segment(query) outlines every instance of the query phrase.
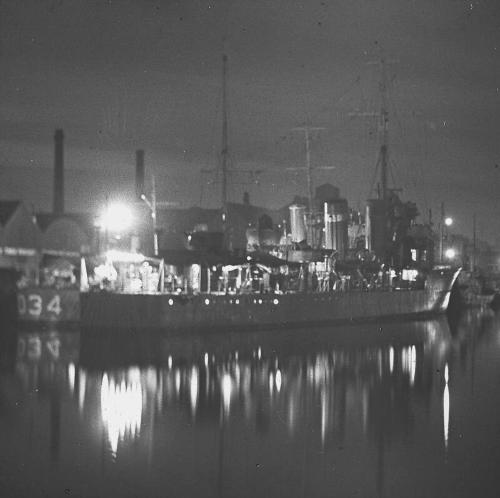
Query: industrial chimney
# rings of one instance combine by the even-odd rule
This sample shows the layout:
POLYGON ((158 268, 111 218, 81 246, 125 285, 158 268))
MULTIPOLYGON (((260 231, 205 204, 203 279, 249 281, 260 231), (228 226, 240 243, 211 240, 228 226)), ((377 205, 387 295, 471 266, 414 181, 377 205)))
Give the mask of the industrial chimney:
POLYGON ((64 136, 62 129, 57 129, 54 136, 55 146, 54 173, 53 203, 53 214, 64 214, 64 168, 63 145, 64 136))
POLYGON ((145 174, 144 157, 144 150, 136 150, 136 196, 139 201, 144 193, 145 174))

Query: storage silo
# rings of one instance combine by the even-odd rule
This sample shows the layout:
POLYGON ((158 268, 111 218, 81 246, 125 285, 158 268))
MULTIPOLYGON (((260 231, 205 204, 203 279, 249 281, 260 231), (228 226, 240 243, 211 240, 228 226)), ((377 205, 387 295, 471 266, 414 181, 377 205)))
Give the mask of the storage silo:
POLYGON ((343 199, 339 199, 324 203, 324 223, 325 233, 324 248, 336 251, 342 259, 345 258, 348 247, 348 207, 347 200, 343 199))
POLYGON ((298 243, 303 241, 307 239, 306 220, 306 210, 305 206, 293 204, 289 206, 290 216, 290 226, 291 230, 292 242, 298 243))

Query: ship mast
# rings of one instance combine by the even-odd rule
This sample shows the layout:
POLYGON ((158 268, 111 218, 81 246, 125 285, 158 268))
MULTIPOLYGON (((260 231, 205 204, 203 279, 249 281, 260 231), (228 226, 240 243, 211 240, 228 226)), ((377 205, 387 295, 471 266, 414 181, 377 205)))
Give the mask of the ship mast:
POLYGON ((380 111, 375 113, 371 112, 353 113, 348 114, 351 116, 378 117, 379 121, 379 134, 380 150, 376 165, 377 169, 380 167, 380 180, 378 192, 378 199, 387 200, 389 191, 388 184, 389 152, 389 110, 388 99, 387 64, 397 63, 397 60, 387 60, 382 54, 379 60, 369 61, 368 64, 380 66, 380 80, 379 84, 380 96, 380 111))
POLYGON ((228 131, 227 108, 227 94, 226 87, 227 65, 227 55, 223 53, 222 60, 223 63, 222 68, 222 136, 221 159, 222 187, 222 209, 224 214, 226 212, 227 202, 227 171, 228 149, 228 131))
MULTIPOLYGON (((380 108, 378 112, 351 112, 348 116, 366 117, 371 118, 378 117, 378 135, 380 147, 376 165, 376 173, 380 167, 380 174, 377 191, 378 200, 383 202, 386 221, 389 214, 387 203, 390 190, 396 191, 398 189, 389 189, 388 184, 389 156, 389 112, 388 91, 387 64, 397 63, 397 60, 387 60, 381 50, 380 57, 376 60, 368 61, 367 64, 379 66, 380 70, 379 90, 380 96, 380 108)), ((367 240, 367 248, 372 250, 372 243, 367 240)))
POLYGON ((306 127, 304 130, 305 132, 305 138, 306 160, 307 181, 308 187, 308 206, 309 212, 312 216, 313 208, 313 188, 312 173, 310 157, 310 143, 309 128, 306 127))
POLYGON ((310 147, 311 137, 310 133, 313 131, 320 131, 326 129, 323 127, 317 127, 305 126, 303 127, 297 127, 292 129, 295 131, 303 131, 305 140, 306 163, 305 168, 286 168, 289 170, 296 170, 300 169, 306 171, 307 178, 308 196, 308 209, 310 214, 312 214, 314 209, 313 200, 314 199, 313 192, 313 168, 311 164, 311 156, 310 147))
POLYGON ((227 65, 227 55, 223 53, 222 60, 222 137, 221 157, 222 193, 222 228, 224 243, 225 246, 227 242, 225 237, 227 237, 226 230, 227 206, 227 173, 228 151, 228 130, 227 107, 227 94, 226 87, 227 65))
POLYGON ((381 131, 380 165, 381 171, 381 194, 383 200, 387 200, 388 188, 387 174, 388 170, 389 152, 388 148, 389 134, 389 115, 387 101, 387 76, 385 60, 382 56, 380 61, 381 69, 381 82, 380 86, 381 98, 380 123, 381 131))
POLYGON ((303 127, 297 127, 292 129, 295 131, 299 131, 304 132, 305 143, 306 161, 305 167, 291 168, 287 168, 287 170, 294 171, 301 170, 305 170, 307 177, 308 199, 307 230, 310 238, 311 246, 314 247, 315 245, 313 225, 314 223, 314 216, 313 171, 315 169, 334 169, 334 167, 329 166, 325 166, 317 168, 313 168, 311 161, 311 151, 310 147, 311 139, 311 132, 326 130, 324 127, 317 127, 305 126, 303 127))
POLYGON ((394 63, 398 61, 387 61, 383 55, 378 61, 372 61, 367 64, 378 64, 380 68, 381 77, 379 85, 380 93, 380 110, 378 114, 379 120, 379 133, 380 149, 379 156, 376 167, 380 167, 380 188, 378 194, 379 199, 387 200, 389 191, 388 184, 389 152, 389 120, 388 99, 387 94, 388 90, 387 86, 387 63, 394 63))
MULTIPOLYGON (((228 228, 228 186, 229 176, 235 174, 241 174, 248 175, 253 183, 258 183, 257 177, 263 172, 262 170, 238 169, 237 171, 230 167, 228 127, 228 112, 227 83, 227 68, 228 56, 223 52, 222 59, 222 137, 220 153, 220 158, 217 165, 214 169, 202 169, 200 173, 213 175, 217 178, 216 183, 221 183, 221 210, 222 230, 225 248, 231 249, 230 231, 228 228)), ((238 184, 246 184, 246 181, 238 184)))

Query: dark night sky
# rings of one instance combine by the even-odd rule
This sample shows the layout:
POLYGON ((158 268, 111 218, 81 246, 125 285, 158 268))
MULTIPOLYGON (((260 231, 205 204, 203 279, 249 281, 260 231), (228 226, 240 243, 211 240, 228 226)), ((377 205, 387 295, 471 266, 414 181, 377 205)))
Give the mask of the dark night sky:
POLYGON ((312 140, 312 163, 337 167, 334 171, 316 171, 315 184, 326 181, 336 184, 353 207, 361 206, 369 195, 377 156, 376 122, 370 119, 348 116, 355 111, 376 111, 379 107, 377 66, 366 64, 384 50, 388 58, 398 61, 389 67, 392 171, 395 185, 404 189, 403 198, 416 201, 423 214, 432 207, 436 220, 441 200, 456 220, 455 232, 472 233, 472 212, 478 212, 480 237, 495 241, 500 230, 498 192, 500 188, 500 60, 500 2, 496 0, 314 0, 116 1, 90 0, 4 0, 0 5, 1 22, 0 139, 0 198, 23 198, 39 209, 51 209, 54 131, 59 126, 65 131, 66 205, 68 210, 96 209, 108 191, 112 197, 128 195, 132 190, 136 148, 145 148, 147 173, 156 173, 159 198, 190 204, 216 205, 220 196, 216 186, 206 185, 199 169, 217 167, 221 138, 221 55, 224 43, 229 59, 228 87, 231 164, 234 169, 261 169, 260 185, 246 184, 250 176, 237 173, 229 190, 232 200, 241 200, 243 190, 248 190, 254 203, 277 207, 289 201, 294 193, 306 194, 306 177, 285 171, 304 164, 304 138, 292 128, 308 123, 326 128, 312 140))

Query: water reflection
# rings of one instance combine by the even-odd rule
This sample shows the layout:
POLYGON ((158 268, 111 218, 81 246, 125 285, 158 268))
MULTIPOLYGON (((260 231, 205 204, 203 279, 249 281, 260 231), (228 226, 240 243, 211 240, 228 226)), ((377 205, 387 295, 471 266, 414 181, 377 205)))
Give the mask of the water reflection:
POLYGON ((319 435, 320 444, 337 437, 345 439, 346 421, 358 421, 362 434, 387 431, 388 438, 412 424, 410 401, 411 394, 429 396, 433 371, 440 368, 450 337, 444 322, 422 322, 405 325, 412 330, 397 337, 397 326, 388 326, 385 336, 359 342, 356 337, 345 337, 339 342, 333 340, 330 332, 317 331, 318 344, 310 344, 311 332, 293 332, 295 345, 280 356, 278 347, 287 336, 275 338, 260 334, 244 337, 243 344, 234 344, 235 336, 200 338, 186 350, 186 342, 178 338, 149 337, 140 339, 142 349, 120 336, 112 340, 113 351, 103 350, 101 337, 83 338, 80 368, 75 367, 79 351, 77 338, 66 334, 21 334, 18 340, 17 373, 28 391, 38 388, 40 372, 44 377, 42 381, 64 383, 70 396, 75 394, 75 379, 78 379, 77 399, 80 413, 85 412, 85 405, 100 400, 100 406, 90 406, 91 411, 100 410, 112 455, 117 456, 120 447, 140 437, 143 411, 154 410, 160 416, 172 406, 187 410, 196 421, 214 412, 216 420, 223 421, 242 414, 246 424, 255 427, 257 433, 267 434, 273 412, 282 412, 289 434, 298 434, 306 428, 319 435), (109 370, 105 356, 108 352, 116 367, 109 370), (65 348, 61 351, 61 340, 66 340, 65 348))
POLYGON ((443 431, 444 443, 446 450, 448 446, 449 426, 450 402, 448 382, 448 364, 445 365, 444 375, 445 385, 443 393, 443 419, 444 429, 443 431))
MULTIPOLYGON (((62 331, 18 332, 14 368, 2 369, 0 416, 9 408, 18 419, 2 419, 1 435, 13 434, 5 446, 17 447, 13 462, 22 462, 32 481, 51 489, 64 481, 64 461, 75 461, 86 470, 73 475, 75 489, 87 489, 89 496, 112 492, 120 477, 133 483, 130 489, 122 488, 120 496, 159 496, 168 481, 174 493, 195 496, 255 496, 259 495, 320 496, 338 488, 340 495, 404 496, 400 472, 417 486, 423 467, 431 483, 429 496, 443 490, 434 469, 457 461, 458 435, 462 418, 449 413, 460 409, 465 384, 469 390, 479 367, 473 357, 482 344, 498 343, 500 329, 498 316, 468 313, 450 330, 446 320, 347 327, 343 329, 197 335, 187 337, 154 335, 144 336, 125 332, 105 336, 99 331, 84 331, 80 334, 62 331), (48 485, 29 453, 35 451, 37 458, 58 464, 47 470, 55 482, 48 485), (28 445, 16 446, 15 434, 28 445), (89 460, 101 463, 89 470, 89 460), (107 465, 112 465, 118 470, 111 474, 107 465), (446 458, 439 456, 444 446, 446 458)), ((9 364, 3 354, 2 365, 9 364)))
POLYGON ((118 448, 118 443, 123 440, 138 437, 140 433, 141 419, 143 406, 143 393, 140 378, 140 371, 136 368, 131 368, 117 378, 112 378, 108 379, 108 375, 104 374, 102 378, 100 395, 101 405, 101 415, 107 431, 109 442, 113 456, 116 456, 118 448))

